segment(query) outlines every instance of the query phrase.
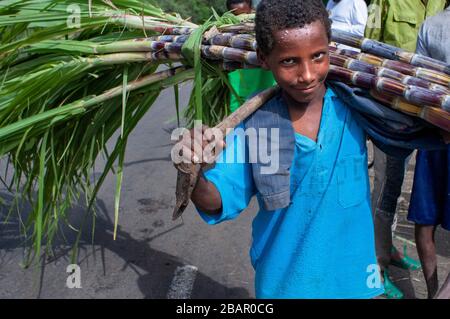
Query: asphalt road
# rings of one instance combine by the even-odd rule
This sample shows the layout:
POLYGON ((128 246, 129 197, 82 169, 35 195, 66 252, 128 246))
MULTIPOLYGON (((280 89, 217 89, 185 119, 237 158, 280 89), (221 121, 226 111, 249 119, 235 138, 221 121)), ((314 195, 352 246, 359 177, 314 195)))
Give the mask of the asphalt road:
MULTIPOLYGON (((175 117, 173 90, 169 89, 163 92, 152 108, 139 124, 129 139, 126 156, 119 220, 118 238, 113 241, 115 177, 109 175, 98 197, 98 214, 93 240, 90 231, 91 222, 83 233, 78 262, 82 288, 67 288, 69 273, 65 271, 71 263, 69 246, 61 240, 55 251, 55 257, 46 260, 41 269, 24 269, 20 267, 24 252, 18 226, 20 221, 14 216, 5 224, 0 225, 0 298, 175 298, 180 297, 203 298, 245 298, 254 297, 253 286, 253 274, 248 255, 251 231, 251 220, 255 210, 254 205, 235 222, 212 227, 205 224, 198 216, 190 204, 182 220, 172 221, 171 216, 175 199, 176 171, 170 160, 171 141, 169 132, 175 127, 175 122, 167 123, 175 117)), ((72 225, 78 226, 83 218, 85 206, 80 204, 72 212, 72 225)), ((187 84, 181 87, 181 101, 186 101, 191 87, 187 84)), ((75 239, 75 232, 65 227, 64 233, 69 241, 75 239)), ((0 188, 0 195, 7 202, 11 200, 11 196, 0 188)), ((96 166, 101 167, 104 162, 100 157, 96 166)), ((2 209, 3 218, 7 211, 7 206, 2 209)))
MULTIPOLYGON (((175 108, 172 90, 166 90, 130 136, 126 157, 119 221, 118 238, 113 241, 115 177, 108 176, 99 194, 97 205, 98 209, 94 237, 90 231, 92 223, 88 222, 82 235, 78 260, 80 288, 68 288, 68 280, 73 278, 66 268, 71 265, 70 247, 61 237, 52 257, 45 260, 40 267, 23 269, 21 265, 24 251, 19 229, 19 221, 14 214, 6 223, 0 223, 0 298, 209 298, 254 298, 253 279, 254 275, 248 254, 251 237, 251 222, 256 210, 255 202, 235 221, 209 227, 198 217, 191 204, 183 215, 183 220, 172 221, 171 216, 175 199, 176 172, 170 160, 171 141, 170 132, 174 127, 175 108)), ((413 163, 408 170, 398 208, 399 216, 395 242, 400 249, 405 242, 410 255, 415 256, 413 225, 405 220, 412 181, 413 163)), ((418 271, 407 271, 394 268, 392 272, 393 279, 405 293, 407 298, 426 298, 426 291, 422 273, 418 271)), ((444 278, 450 269, 450 234, 439 229, 436 236, 440 279, 444 278)), ((76 227, 83 221, 85 206, 81 203, 72 210, 71 224, 76 227)), ((181 101, 187 101, 191 86, 184 84, 181 88, 181 101)), ((65 226, 64 234, 69 242, 73 241, 76 233, 65 226)), ((12 200, 11 196, 0 187, 0 196, 6 204, 12 200)), ((3 221, 8 209, 8 205, 1 207, 0 217, 3 221)), ((100 157, 95 165, 100 169, 105 163, 100 157)), ((70 287, 75 281, 69 280, 70 287)))

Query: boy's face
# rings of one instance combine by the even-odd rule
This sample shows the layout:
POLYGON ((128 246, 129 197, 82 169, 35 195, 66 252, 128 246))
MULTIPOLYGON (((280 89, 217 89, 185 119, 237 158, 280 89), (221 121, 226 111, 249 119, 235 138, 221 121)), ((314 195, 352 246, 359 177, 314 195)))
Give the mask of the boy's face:
POLYGON ((246 2, 242 2, 242 3, 235 4, 231 6, 231 10, 229 11, 234 10, 231 12, 235 15, 248 14, 252 13, 252 9, 250 5, 246 2))
POLYGON ((325 91, 325 82, 329 69, 329 60, 328 37, 324 26, 320 21, 316 21, 301 28, 297 28, 281 30, 274 34, 274 45, 272 50, 269 55, 265 55, 259 50, 258 55, 262 63, 263 67, 272 71, 277 82, 282 89, 295 101, 302 104, 309 103, 317 98, 321 98, 325 91))

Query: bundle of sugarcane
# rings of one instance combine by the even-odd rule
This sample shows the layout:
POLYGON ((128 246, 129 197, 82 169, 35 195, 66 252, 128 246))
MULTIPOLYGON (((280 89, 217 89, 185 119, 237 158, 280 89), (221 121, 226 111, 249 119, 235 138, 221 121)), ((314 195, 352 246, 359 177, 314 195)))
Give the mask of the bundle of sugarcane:
MULTIPOLYGON (((418 106, 420 111, 414 114, 445 130, 449 130, 448 113, 450 109, 450 76, 438 71, 416 66, 402 62, 385 59, 372 55, 349 50, 339 50, 331 46, 330 60, 331 64, 330 78, 346 82, 353 85, 398 97, 397 101, 402 101, 402 103, 388 104, 400 110, 404 107, 407 113, 411 114, 411 108, 409 104, 418 106), (440 114, 439 120, 434 116, 429 115, 436 113, 440 114), (437 108, 443 109, 448 112, 440 112, 437 108)), ((220 33, 217 29, 215 33, 203 38, 201 49, 202 57, 207 60, 220 62, 222 68, 228 71, 239 68, 259 67, 259 63, 256 53, 256 40, 252 34, 220 33)), ((166 35, 158 37, 134 40, 120 41, 112 45, 93 47, 93 51, 107 53, 121 52, 132 49, 138 51, 156 52, 163 53, 167 58, 171 55, 179 60, 183 58, 182 49, 189 36, 166 35)), ((380 99, 378 94, 374 94, 373 97, 387 104, 386 99, 380 99)), ((435 61, 428 58, 428 62, 435 61)))
MULTIPOLYGON (((115 209, 117 227, 122 170, 128 136, 151 106, 163 88, 174 87, 177 96, 178 84, 192 79, 194 84, 191 99, 184 115, 189 123, 198 118, 208 125, 215 125, 228 114, 228 96, 235 93, 227 81, 227 72, 237 69, 259 67, 251 16, 236 17, 228 13, 222 16, 216 15, 203 25, 196 25, 175 14, 164 13, 149 2, 134 0, 95 1, 75 0, 5 0, 0 5, 0 154, 14 166, 14 176, 4 183, 14 193, 31 201, 33 210, 24 224, 24 233, 28 235, 38 257, 41 250, 42 240, 46 238, 49 249, 60 221, 66 221, 71 204, 84 193, 89 212, 93 207, 95 197, 107 174, 116 166, 117 181, 115 209), (94 182, 91 178, 95 160, 100 153, 108 159, 100 178, 94 182), (118 129, 120 134, 112 150, 107 150, 106 143, 118 129), (160 64, 168 65, 165 71, 157 70, 160 64), (181 64, 173 68, 173 63, 181 64)), ((370 90, 375 98, 401 111, 418 116, 443 129, 450 131, 450 107, 448 66, 433 60, 414 55, 407 61, 405 52, 392 49, 401 59, 385 54, 372 55, 330 47, 330 78, 342 81, 370 90)), ((349 35, 333 34, 335 42, 359 45, 364 52, 368 41, 354 40, 349 35)), ((179 99, 173 112, 179 115, 179 99)), ((370 49, 372 54, 375 46, 371 42, 370 49)), ((384 53, 392 48, 383 46, 384 53)))
MULTIPOLYGON (((369 89, 373 87, 383 93, 387 93, 396 95, 415 105, 427 107, 438 107, 450 111, 449 86, 450 76, 437 71, 414 66, 405 63, 385 59, 375 56, 348 50, 339 50, 331 46, 330 61, 332 65, 329 77, 338 80, 343 80, 354 85, 369 89)), ((218 33, 206 39, 201 47, 202 58, 213 61, 221 61, 221 67, 228 71, 239 68, 259 67, 259 63, 256 53, 256 42, 253 36, 248 34, 218 33)), ((183 60, 182 48, 189 36, 166 35, 161 37, 120 41, 111 45, 99 45, 91 47, 91 53, 106 53, 110 54, 130 50, 135 50, 139 52, 152 52, 152 58, 156 53, 162 58, 175 61, 183 60)), ((432 119, 423 118, 444 129, 449 130, 445 122, 434 123, 432 119)))

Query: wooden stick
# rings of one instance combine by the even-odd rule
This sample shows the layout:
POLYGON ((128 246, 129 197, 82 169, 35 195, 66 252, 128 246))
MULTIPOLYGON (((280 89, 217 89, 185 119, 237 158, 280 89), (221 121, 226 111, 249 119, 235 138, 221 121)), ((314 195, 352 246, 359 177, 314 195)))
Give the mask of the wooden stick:
MULTIPOLYGON (((176 192, 176 204, 173 213, 173 220, 178 219, 183 213, 188 204, 197 182, 201 166, 200 164, 188 163, 182 163, 176 166, 178 170, 176 192)), ((246 102, 233 113, 217 125, 216 124, 215 129, 219 129, 224 136, 228 130, 234 128, 252 114, 274 96, 278 90, 277 86, 265 90, 246 102)), ((216 159, 220 154, 215 154, 216 159)))

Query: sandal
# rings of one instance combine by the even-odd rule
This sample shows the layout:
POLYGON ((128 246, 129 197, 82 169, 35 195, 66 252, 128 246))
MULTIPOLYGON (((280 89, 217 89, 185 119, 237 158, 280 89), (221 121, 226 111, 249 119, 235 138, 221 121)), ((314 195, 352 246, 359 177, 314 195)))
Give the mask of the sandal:
POLYGON ((400 289, 390 280, 387 270, 385 270, 384 273, 384 287, 385 291, 383 295, 387 297, 389 299, 403 299, 404 295, 400 289))
MULTIPOLYGON (((421 269, 421 266, 420 261, 417 260, 412 258, 407 255, 407 247, 405 244, 403 247, 403 256, 400 261, 391 258, 390 264, 406 270, 410 269, 411 270, 417 270, 421 269)), ((397 249, 393 246, 392 245, 391 254, 392 255, 399 255, 399 253, 397 249)))

